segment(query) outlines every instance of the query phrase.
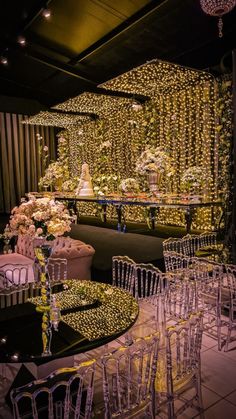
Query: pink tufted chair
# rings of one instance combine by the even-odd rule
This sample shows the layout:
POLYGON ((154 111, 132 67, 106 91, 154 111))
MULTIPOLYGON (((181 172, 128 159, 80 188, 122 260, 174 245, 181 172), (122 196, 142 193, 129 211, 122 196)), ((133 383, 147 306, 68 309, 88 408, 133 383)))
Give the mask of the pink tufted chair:
MULTIPOLYGON (((50 258, 52 262, 54 258, 67 259, 67 279, 85 279, 87 280, 91 279, 91 269, 92 259, 95 252, 93 247, 79 240, 75 240, 68 237, 59 237, 52 242, 51 242, 53 250, 50 258)), ((34 250, 35 244, 30 236, 26 235, 19 235, 17 243, 15 247, 15 253, 0 255, 0 265, 12 263, 15 264, 33 265, 33 263, 35 256, 34 250)), ((34 277, 28 281, 30 282, 33 280, 34 277)))

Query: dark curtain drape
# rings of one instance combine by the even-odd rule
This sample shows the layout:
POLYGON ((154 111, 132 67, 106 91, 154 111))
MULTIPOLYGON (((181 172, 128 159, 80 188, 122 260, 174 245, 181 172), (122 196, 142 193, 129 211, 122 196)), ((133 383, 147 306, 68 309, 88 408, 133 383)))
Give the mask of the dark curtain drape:
POLYGON ((1 112, 0 115, 0 213, 9 213, 14 206, 19 204, 21 197, 24 197, 25 193, 38 190, 38 182, 43 173, 43 157, 39 150, 39 141, 36 134, 40 134, 42 147, 48 146, 49 150, 49 155, 47 163, 56 158, 56 130, 52 127, 47 127, 30 125, 20 123, 25 119, 24 115, 5 113, 1 112))

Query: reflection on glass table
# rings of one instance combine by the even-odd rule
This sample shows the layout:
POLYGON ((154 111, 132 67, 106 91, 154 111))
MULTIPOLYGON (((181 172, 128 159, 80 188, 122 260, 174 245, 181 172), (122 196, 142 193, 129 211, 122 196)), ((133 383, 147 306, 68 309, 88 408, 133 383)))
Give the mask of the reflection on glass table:
POLYGON ((43 349, 42 334, 42 313, 36 311, 36 306, 41 304, 40 297, 31 298, 29 302, 1 310, 0 323, 0 356, 1 362, 33 362, 40 364, 55 358, 70 356, 105 344, 126 332, 134 323, 138 315, 138 305, 136 301, 130 294, 123 290, 106 284, 89 281, 73 280, 64 281, 64 288, 54 295, 54 305, 60 308, 61 315, 57 330, 53 327, 50 345, 50 354, 42 356, 43 349))

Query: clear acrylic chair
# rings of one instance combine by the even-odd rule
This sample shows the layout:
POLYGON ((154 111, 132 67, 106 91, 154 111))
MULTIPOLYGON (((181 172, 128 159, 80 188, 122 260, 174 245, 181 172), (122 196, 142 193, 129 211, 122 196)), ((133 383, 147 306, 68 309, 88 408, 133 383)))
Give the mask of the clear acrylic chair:
POLYGON ((227 335, 225 341, 224 351, 229 351, 229 345, 231 341, 232 330, 236 327, 236 265, 229 265, 225 265, 226 274, 223 275, 222 280, 222 287, 221 291, 223 295, 227 295, 229 299, 228 303, 224 303, 224 308, 228 310, 228 321, 224 323, 227 325, 227 335))
POLYGON ((114 351, 103 356, 101 360, 103 371, 103 387, 105 411, 104 418, 108 419, 117 417, 125 419, 142 412, 145 418, 150 417, 155 418, 155 397, 154 385, 158 361, 159 340, 158 333, 154 335, 136 340, 134 343, 127 347, 121 347, 114 351))
POLYGON ((171 323, 174 324, 181 320, 187 320, 194 311, 195 313, 198 309, 198 299, 197 286, 196 282, 188 279, 184 279, 180 280, 176 276, 175 281, 173 277, 168 287, 166 287, 166 291, 162 300, 163 313, 164 321, 167 324, 171 323))
POLYGON ((212 337, 217 339, 218 343, 218 350, 221 350, 222 344, 222 327, 225 322, 223 318, 223 310, 224 306, 229 300, 229 293, 224 291, 222 285, 224 265, 202 258, 192 258, 192 267, 191 271, 192 275, 191 278, 195 280, 196 285, 197 295, 198 309, 204 313, 204 331, 212 337))
POLYGON ((146 326, 154 327, 155 329, 159 328, 159 321, 162 321, 159 317, 161 302, 168 283, 164 274, 158 268, 151 264, 139 263, 141 264, 135 264, 134 269, 134 282, 135 296, 138 302, 139 306, 139 315, 137 320, 134 326, 130 330, 130 334, 136 337, 140 337, 140 335, 137 335, 139 327, 144 324, 144 331, 146 326))
POLYGON ((134 270, 135 262, 127 256, 113 256, 112 259, 112 285, 115 286, 122 288, 130 293, 134 296, 135 295, 134 286, 134 270))
POLYGON ((166 384, 163 380, 163 370, 160 369, 156 382, 156 390, 157 404, 159 404, 162 397, 167 398, 168 419, 172 419, 177 417, 181 417, 182 413, 189 407, 196 408, 203 419, 203 409, 201 389, 201 375, 200 354, 203 330, 202 313, 192 314, 188 320, 179 322, 177 325, 167 328, 166 333, 166 359, 162 366, 165 370, 166 384), (184 395, 185 390, 189 390, 191 387, 195 390, 192 398, 185 398, 184 395), (177 409, 175 405, 175 400, 179 400, 180 407, 177 409))
POLYGON ((24 386, 12 390, 10 395, 13 408, 14 419, 33 418, 31 419, 47 418, 54 419, 58 418, 62 419, 77 418, 91 419, 94 385, 95 360, 91 360, 78 365, 80 366, 69 368, 62 368, 55 371, 45 378, 34 381, 24 386))

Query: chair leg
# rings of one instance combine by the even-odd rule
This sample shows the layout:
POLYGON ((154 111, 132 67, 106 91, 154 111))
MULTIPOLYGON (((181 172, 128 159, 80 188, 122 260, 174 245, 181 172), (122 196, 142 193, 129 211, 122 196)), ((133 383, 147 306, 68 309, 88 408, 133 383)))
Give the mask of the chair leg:
POLYGON ((173 396, 168 396, 167 402, 168 418, 169 419, 175 419, 176 415, 175 417, 174 406, 174 400, 173 396))
POLYGON ((201 380, 200 373, 198 373, 196 377, 196 397, 198 401, 198 405, 199 413, 201 419, 204 419, 204 413, 203 402, 202 395, 201 380))
POLYGON ((221 316, 218 312, 217 315, 217 321, 216 319, 217 332, 218 348, 218 349, 220 352, 222 348, 221 339, 221 316))
POLYGON ((228 350, 228 347, 231 339, 232 323, 231 319, 228 326, 228 330, 225 344, 224 351, 225 352, 229 351, 228 350))

